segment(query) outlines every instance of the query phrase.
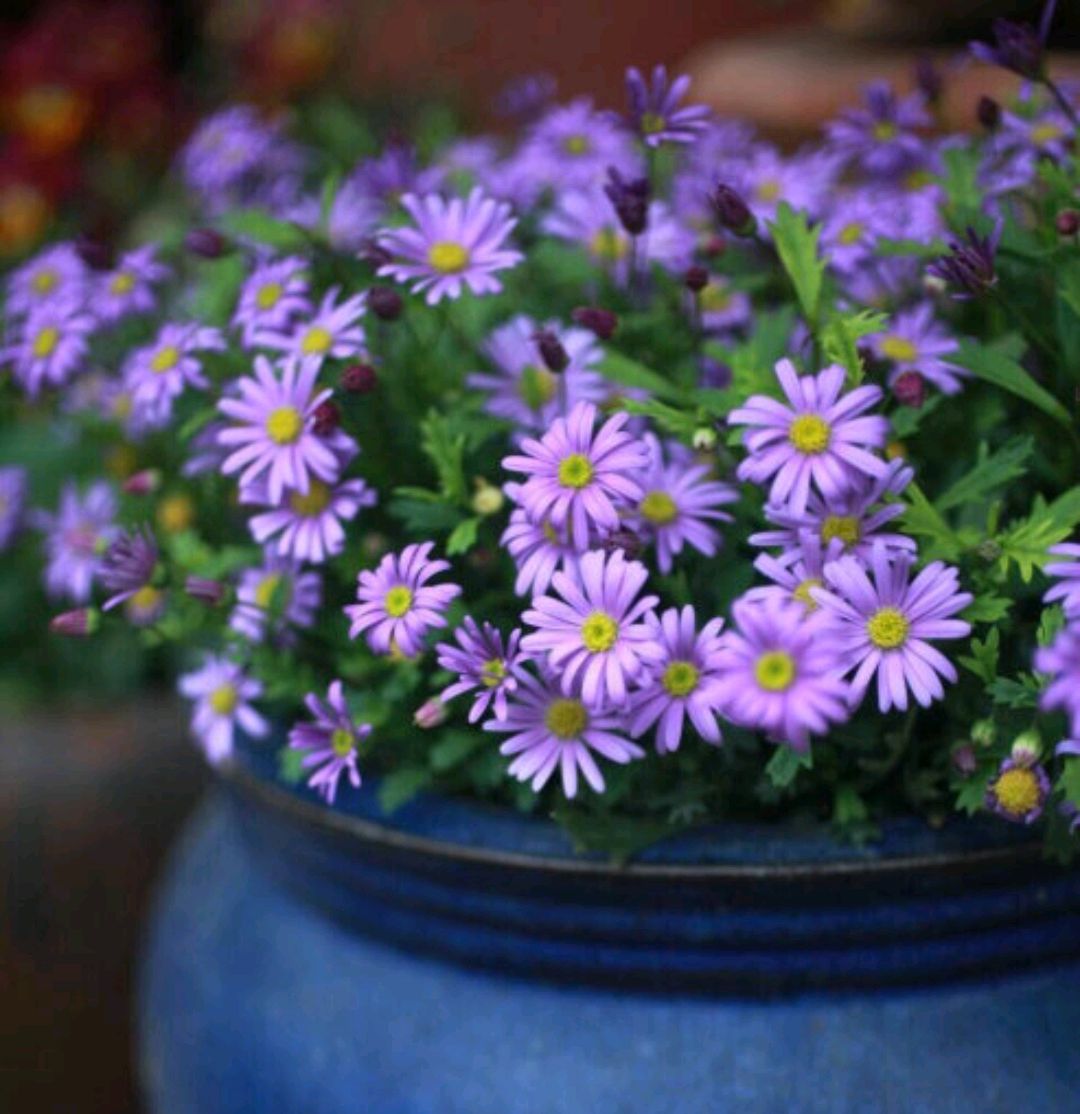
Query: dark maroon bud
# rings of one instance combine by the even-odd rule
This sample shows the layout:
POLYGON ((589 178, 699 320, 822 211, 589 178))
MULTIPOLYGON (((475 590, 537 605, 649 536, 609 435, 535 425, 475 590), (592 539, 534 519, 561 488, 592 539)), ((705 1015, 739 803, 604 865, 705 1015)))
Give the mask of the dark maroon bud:
POLYGON ((574 323, 590 330, 600 339, 609 340, 618 327, 618 316, 612 311, 599 307, 579 307, 572 310, 571 317, 574 323))
POLYGON ((392 258, 391 254, 374 240, 370 239, 364 242, 360 252, 360 257, 374 268, 378 268, 391 262, 392 258))
POLYGON ((344 391, 356 394, 367 394, 375 389, 378 379, 376 370, 373 366, 363 363, 354 363, 344 369, 341 379, 341 386, 344 391))
POLYGON ((53 633, 68 637, 83 638, 91 636, 99 629, 100 621, 100 613, 94 608, 81 608, 56 615, 49 621, 49 629, 53 633))
POLYGON ((944 281, 954 292, 954 297, 963 298, 977 297, 990 289, 997 283, 996 256, 1001 229, 1000 222, 989 235, 982 236, 969 226, 964 238, 950 241, 948 254, 927 266, 928 274, 944 281))
POLYGON ((904 372, 899 375, 893 385, 893 391, 895 396, 900 403, 914 408, 919 408, 924 404, 926 396, 926 382, 922 375, 915 371, 910 370, 904 372))
POLYGON ((640 556, 644 549, 644 544, 641 537, 633 530, 626 526, 622 526, 611 532, 602 540, 601 545, 604 551, 610 554, 621 549, 627 557, 632 559, 640 556))
POLYGON ((222 582, 217 580, 193 576, 187 576, 185 583, 185 593, 190 597, 208 606, 215 607, 220 606, 225 600, 228 590, 226 585, 222 582))
POLYGON ((1064 237, 1074 237, 1080 230, 1080 211, 1073 209, 1063 209, 1056 214, 1055 225, 1058 234, 1064 237))
POLYGON ((533 334, 533 339, 536 344, 540 355, 547 369, 554 374, 560 374, 565 371, 570 361, 569 355, 557 335, 551 329, 542 329, 533 334))
POLYGON ((988 131, 995 131, 1001 122, 1001 108, 997 101, 986 95, 979 97, 976 108, 976 117, 980 125, 988 131))
POLYGON ((722 235, 714 234, 708 240, 702 248, 703 253, 707 258, 714 259, 723 255, 727 249, 727 241, 722 235))
POLYGON ((102 239, 85 234, 78 237, 75 246, 76 253, 85 265, 93 270, 100 271, 106 271, 111 269, 114 263, 114 253, 110 245, 102 239))
POLYGON ((189 230, 184 239, 184 246, 189 253, 207 259, 216 259, 225 254, 229 247, 229 243, 222 234, 211 228, 202 227, 189 230))
POLYGON ((698 265, 692 265, 686 271, 684 277, 684 284, 693 293, 698 293, 708 285, 709 281, 709 272, 705 267, 698 265))
POLYGON ((403 301, 399 293, 391 287, 378 285, 372 287, 368 293, 368 303, 375 316, 384 321, 396 321, 400 316, 403 309, 403 301))
POLYGON ((924 54, 917 59, 915 67, 915 82, 917 87, 930 104, 935 104, 940 100, 944 84, 944 80, 941 72, 930 57, 924 54))
POLYGON ((608 167, 608 181, 604 186, 604 191, 611 202, 624 229, 632 236, 639 236, 645 231, 648 221, 648 208, 651 189, 647 178, 625 179, 615 167, 608 167))
POLYGON ((161 472, 156 469, 145 469, 131 475, 122 483, 122 489, 125 493, 135 495, 146 495, 155 492, 161 485, 161 472))
POLYGON ((315 434, 321 436, 326 436, 331 434, 340 426, 341 414, 337 405, 330 400, 326 400, 316 407, 313 417, 312 429, 315 434))
POLYGON ((951 752, 951 763, 956 773, 965 778, 970 777, 975 771, 977 767, 977 758, 973 745, 966 743, 958 746, 951 752))
POLYGON ((732 188, 722 183, 718 183, 710 195, 710 201, 718 223, 724 228, 741 237, 748 237, 753 235, 756 228, 756 220, 742 196, 732 188))

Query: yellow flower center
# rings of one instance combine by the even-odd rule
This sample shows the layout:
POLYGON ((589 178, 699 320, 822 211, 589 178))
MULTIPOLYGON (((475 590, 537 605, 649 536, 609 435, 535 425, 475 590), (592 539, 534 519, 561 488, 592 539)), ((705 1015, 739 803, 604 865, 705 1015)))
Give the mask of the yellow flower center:
POLYGON ((162 597, 162 591, 150 585, 144 585, 132 594, 126 602, 126 606, 130 611, 139 612, 147 612, 157 607, 162 597))
POLYGON ((504 660, 496 658, 485 662, 481 669, 481 680, 486 687, 496 688, 507 675, 507 669, 504 660))
POLYGON ((466 248, 456 242, 448 241, 438 241, 431 246, 428 253, 428 262, 434 270, 443 274, 453 274, 458 273, 465 269, 469 261, 469 254, 466 248))
POLYGON ((306 355, 323 355, 328 352, 333 342, 333 333, 321 326, 313 326, 306 333, 301 343, 301 350, 306 355))
POLYGON ((550 521, 545 519, 541 526, 541 530, 546 540, 553 545, 561 545, 562 541, 559 536, 556 530, 550 521))
POLYGON ((134 276, 127 272, 120 272, 113 276, 109 286, 110 292, 115 295, 125 295, 131 292, 134 288, 135 284, 135 280, 134 276))
POLYGON ((809 611, 815 610, 818 606, 811 594, 811 589, 823 587, 823 583, 820 578, 810 577, 801 581, 792 594, 794 599, 804 604, 809 611))
POLYGON ((821 526, 820 533, 822 542, 826 545, 835 538, 839 538, 843 542, 845 549, 849 549, 859 541, 861 535, 860 524, 857 518, 852 516, 827 515, 821 526))
POLYGON ((661 678, 661 682, 665 690, 671 695, 677 697, 683 697, 689 695, 697 686, 699 678, 699 671, 693 664, 687 661, 673 661, 666 668, 661 678))
POLYGON ((755 192, 758 199, 762 201, 769 202, 775 200, 779 197, 781 190, 781 183, 775 179, 767 179, 758 183, 755 192))
POLYGON ((260 582, 255 593, 255 601, 257 606, 264 611, 270 610, 283 579, 281 574, 275 572, 267 575, 260 582))
POLYGON ((48 267, 37 272, 33 277, 31 281, 32 288, 36 293, 44 295, 49 293, 56 287, 58 280, 58 276, 56 272, 48 267))
POLYGON ((897 126, 892 121, 880 121, 873 126, 873 135, 876 140, 884 142, 896 138, 898 131, 897 126))
POLYGON ((917 347, 913 342, 905 338, 890 334, 881 341, 880 348, 883 355, 890 360, 903 363, 914 361, 918 355, 917 347))
POLYGON ((909 172, 903 179, 902 184, 904 188, 912 192, 920 190, 931 184, 934 180, 933 175, 927 171, 922 169, 918 169, 909 172))
POLYGON ((726 284, 710 283, 700 292, 699 297, 701 308, 706 312, 722 312, 730 307, 732 300, 732 290, 726 284))
POLYGON ((581 635, 584 646, 592 653, 601 653, 610 650, 615 643, 619 632, 619 626, 612 617, 603 611, 595 611, 587 617, 581 627, 581 635))
POLYGON ((396 585, 388 590, 384 598, 385 611, 392 617, 399 618, 405 615, 411 607, 413 599, 413 593, 409 588, 403 585, 396 585))
POLYGON ((661 490, 655 490, 647 493, 639 504, 639 511, 646 520, 654 525, 661 526, 669 524, 678 517, 678 508, 671 496, 661 490))
POLYGON ((46 358, 54 352, 59 341, 60 335, 59 330, 52 326, 46 326, 37 333, 32 345, 33 355, 37 358, 46 358))
POLYGON ((1001 774, 991 786, 992 792, 998 804, 1009 815, 1019 817, 1025 815, 1038 806, 1041 794, 1038 778, 1030 768, 1014 767, 1001 774))
POLYGON ((758 657, 754 669, 755 680, 762 689, 771 692, 779 692, 787 690, 794 682, 796 673, 795 661, 788 652, 780 650, 773 650, 764 653, 758 657))
POLYGON ((644 113, 641 118, 641 129, 643 134, 648 135, 654 135, 663 131, 666 125, 666 120, 662 115, 655 113, 644 113))
POLYGON ((177 494, 164 498, 157 509, 157 521, 164 532, 172 534, 179 533, 188 528, 194 519, 195 511, 193 502, 187 495, 177 494))
POLYGON ((557 699, 550 704, 545 715, 545 725, 556 738, 565 741, 578 738, 588 724, 588 714, 581 701, 574 699, 557 699))
POLYGON ((850 246, 859 242, 863 235, 864 227, 862 223, 858 222, 851 222, 844 226, 837 239, 840 244, 846 246, 850 246))
POLYGON ((521 397, 527 406, 533 410, 540 410, 554 398, 557 390, 557 382, 555 376, 548 369, 528 364, 522 371, 519 383, 519 390, 521 397))
POLYGON ((566 153, 575 156, 579 156, 588 153, 591 148, 590 142, 587 136, 583 135, 573 135, 566 138, 563 145, 566 153))
POLYGON ((1056 140, 1062 137, 1062 128, 1057 124, 1051 121, 1047 121, 1034 126, 1030 133, 1031 140, 1035 145, 1044 144, 1056 140))
POLYGON ((816 455, 825 451, 830 444, 831 431, 827 422, 817 415, 808 414, 796 417, 790 426, 788 435, 791 443, 799 452, 809 455, 816 455))
POLYGON ((293 511, 302 516, 315 517, 324 511, 331 501, 331 490, 329 486, 317 480, 311 479, 309 483, 309 489, 307 495, 296 492, 291 493, 289 499, 290 506, 293 511))
POLYGON ((593 467, 585 455, 578 453, 571 453, 560 462, 558 470, 558 480, 561 486, 580 490, 589 484, 593 476, 593 467))
POLYGON ((151 369, 156 373, 161 374, 174 368, 180 360, 180 352, 174 345, 166 345, 157 351, 151 361, 151 369))
POLYGON ((904 644, 908 633, 909 624, 902 612, 892 607, 885 607, 876 611, 866 623, 867 632, 873 644, 883 650, 893 650, 904 644))
POLYGON ((355 747, 355 742, 353 734, 349 730, 342 728, 338 728, 333 731, 330 740, 331 747, 335 755, 341 758, 345 758, 352 753, 355 747))
POLYGON ((629 243, 628 238, 616 229, 611 227, 604 227, 593 234, 589 242, 590 251, 598 260, 614 263, 626 257, 629 252, 629 243))
POLYGON ((230 715, 235 709, 239 701, 238 693, 232 684, 226 683, 213 690, 210 694, 208 700, 210 707, 215 714, 222 716, 230 715))
POLYGON ((295 407, 285 406, 274 409, 268 416, 265 426, 266 431, 273 442, 279 445, 291 444, 298 440, 303 429, 303 419, 300 413, 295 407))
POLYGON ((255 302, 257 307, 261 310, 269 310, 278 304, 284 292, 282 285, 273 281, 262 285, 256 293, 255 302))

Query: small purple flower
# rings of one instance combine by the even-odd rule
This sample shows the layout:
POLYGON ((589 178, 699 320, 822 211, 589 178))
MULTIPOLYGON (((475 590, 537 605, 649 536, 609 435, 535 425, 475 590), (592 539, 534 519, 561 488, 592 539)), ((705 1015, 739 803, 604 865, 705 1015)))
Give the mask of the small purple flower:
POLYGON ((500 632, 490 622, 479 625, 468 615, 453 633, 458 646, 444 642, 436 647, 439 667, 457 675, 459 679, 439 694, 439 701, 444 704, 462 694, 476 692, 467 717, 470 723, 478 722, 493 703, 495 719, 506 719, 507 697, 518 689, 516 671, 519 658, 520 630, 512 631, 505 646, 500 632))
MULTIPOLYGON (((518 568, 514 589, 519 596, 545 593, 555 572, 560 569, 576 571, 579 552, 568 540, 565 527, 558 529, 547 520, 534 521, 523 507, 517 506, 511 513, 508 524, 500 539, 500 545, 508 551, 518 568)), ((507 495, 516 500, 520 496, 521 485, 508 484, 504 486, 507 495)))
POLYGON ((229 619, 229 626, 253 643, 262 643, 269 636, 277 645, 289 645, 293 640, 293 630, 311 628, 322 601, 322 579, 318 572, 302 571, 297 561, 268 551, 261 567, 244 569, 241 573, 237 591, 236 605, 229 619))
POLYGON ((239 501, 246 505, 261 505, 271 508, 249 519, 249 525, 253 538, 262 545, 277 536, 276 549, 280 555, 315 564, 320 564, 341 553, 346 545, 343 524, 354 519, 361 508, 376 505, 377 494, 359 478, 344 479, 333 485, 311 478, 306 495, 296 491, 286 493, 280 503, 270 500, 266 482, 258 480, 241 488, 239 501))
POLYGON ((1033 664, 1036 671, 1047 676, 1050 680, 1040 699, 1040 707, 1045 711, 1062 710, 1070 719, 1070 735, 1080 738, 1080 625, 1070 623, 1061 630, 1050 645, 1038 648, 1035 652, 1033 664))
POLYGON ((657 596, 637 597, 649 576, 644 564, 626 560, 620 549, 609 554, 593 550, 580 559, 577 576, 560 571, 552 577, 552 587, 561 599, 550 596, 536 597, 522 616, 523 622, 537 629, 522 639, 522 650, 529 655, 544 656, 551 669, 558 672, 564 694, 579 692, 588 707, 598 708, 608 703, 624 704, 628 686, 648 663, 659 660, 663 651, 656 643, 644 618, 658 602, 657 596))
POLYGON ((846 674, 854 672, 849 696, 853 708, 859 704, 876 673, 879 711, 907 710, 909 688, 919 706, 927 707, 945 694, 940 678, 953 682, 958 678, 953 664, 928 641, 966 637, 971 631, 970 623, 953 617, 974 600, 972 594, 959 591, 957 570, 934 561, 908 582, 913 557, 906 554, 890 554, 879 544, 873 548, 869 572, 857 558, 843 557, 828 566, 827 577, 830 587, 810 591, 830 622, 829 636, 846 674))
POLYGON ((342 682, 336 679, 329 685, 325 702, 313 693, 305 696, 305 704, 315 722, 295 724, 289 733, 289 747, 304 752, 301 764, 305 770, 314 770, 306 784, 321 795, 330 806, 334 803, 339 781, 344 773, 355 790, 361 786, 361 778, 357 764, 357 750, 372 732, 371 724, 354 722, 345 700, 342 682))
POLYGON ((336 251, 349 254, 359 254, 385 217, 385 207, 383 203, 370 195, 362 183, 354 177, 348 177, 342 184, 335 195, 326 218, 326 237, 331 247, 336 251))
POLYGON ((206 655, 200 668, 179 678, 178 688, 181 694, 195 703, 191 731, 210 762, 216 765, 232 756, 235 728, 239 728, 252 738, 263 738, 269 731, 269 723, 248 703, 262 695, 262 686, 258 680, 247 676, 241 665, 224 657, 206 655))
POLYGON ((693 606, 686 605, 682 609, 670 608, 658 617, 648 616, 653 637, 662 649, 663 657, 650 667, 641 687, 632 695, 629 714, 630 732, 636 739, 656 724, 655 746, 660 755, 678 750, 687 716, 701 738, 714 745, 721 744, 722 736, 717 719, 721 706, 717 684, 722 619, 712 619, 697 633, 693 606))
POLYGON ((1069 559, 1065 561, 1049 563, 1045 567, 1046 574, 1060 580, 1045 593, 1043 600, 1048 604, 1061 600, 1066 616, 1070 619, 1080 618, 1080 544, 1072 543, 1063 543, 1049 547, 1048 553, 1069 559))
POLYGON ((253 346, 261 334, 287 334, 292 331, 297 318, 309 315, 313 310, 307 273, 308 261, 301 257, 288 257, 283 259, 266 261, 258 265, 242 285, 232 324, 242 330, 243 344, 253 346))
POLYGON ((544 71, 532 74, 526 74, 512 79, 501 88, 494 99, 493 108, 496 114, 505 119, 521 122, 527 122, 536 118, 550 103, 555 95, 557 87, 557 79, 551 74, 544 71))
POLYGON ((579 772, 594 791, 604 792, 605 782, 593 756, 594 752, 620 765, 644 757, 644 750, 621 736, 623 725, 621 716, 587 707, 580 698, 563 694, 554 677, 546 676, 541 680, 522 672, 516 692, 508 703, 505 717, 488 720, 483 726, 484 730, 509 734, 509 738, 500 746, 500 754, 515 757, 507 772, 521 782, 531 782, 532 790, 539 792, 556 770, 560 771, 564 795, 571 799, 577 795, 579 772))
POLYGON ((626 87, 629 106, 628 122, 648 147, 657 147, 665 143, 692 144, 705 129, 711 114, 708 108, 702 105, 678 107, 690 86, 690 78, 683 74, 669 84, 666 68, 658 64, 653 71, 650 85, 636 67, 629 67, 626 72, 626 87))
POLYGON ((818 614, 807 616, 803 606, 771 597, 751 602, 744 598, 733 603, 734 628, 721 635, 721 646, 715 665, 717 698, 727 718, 745 727, 763 731, 775 742, 787 744, 797 751, 807 751, 811 734, 825 734, 831 725, 845 721, 849 715, 845 699, 848 689, 841 679, 835 651, 823 633, 824 625, 818 614))
POLYGON ((446 627, 445 611, 462 590, 457 584, 432 585, 428 583, 433 577, 451 568, 446 560, 429 560, 434 542, 408 545, 398 554, 385 554, 375 571, 365 570, 359 574, 357 592, 358 603, 344 607, 345 614, 351 621, 349 637, 353 639, 366 630, 367 645, 375 652, 381 654, 398 653, 408 658, 421 653, 424 637, 430 629, 446 627))
POLYGON ((635 474, 647 465, 648 459, 644 446, 623 430, 629 418, 625 413, 615 414, 594 434, 597 411, 593 404, 578 403, 566 417, 557 418, 541 440, 525 439, 522 444, 523 455, 512 455, 502 459, 503 468, 529 475, 516 497, 534 523, 550 520, 556 529, 568 528, 571 539, 580 550, 589 545, 591 527, 606 533, 619 527, 618 505, 640 501, 643 493, 635 474))
POLYGON ((744 292, 734 287, 730 280, 720 275, 710 275, 707 285, 697 293, 696 298, 701 320, 701 326, 708 334, 725 334, 749 325, 752 315, 750 297, 744 292))
POLYGON ((889 470, 885 462, 867 450, 883 448, 888 434, 888 421, 881 416, 859 416, 880 401, 881 391, 875 386, 861 386, 840 397, 846 375, 843 368, 834 364, 815 376, 799 376, 790 360, 782 359, 776 365, 776 375, 789 402, 787 406, 768 396, 755 395, 729 415, 730 424, 756 427, 743 436, 750 456, 738 466, 738 478, 762 484, 772 479, 769 502, 787 505, 795 514, 806 510, 812 483, 826 500, 850 492, 861 479, 881 477, 889 470))
POLYGON ((1007 111, 1003 111, 991 145, 994 151, 1009 157, 1020 153, 1039 158, 1049 158, 1059 161, 1066 159, 1075 140, 1073 127, 1067 117, 1056 107, 1052 107, 1033 116, 1023 116, 1007 111))
POLYGON ((119 260, 113 270, 102 275, 97 280, 90 301, 94 314, 102 323, 112 323, 133 314, 150 312, 158 305, 155 287, 169 277, 171 270, 157 259, 157 246, 147 245, 124 254, 119 260))
POLYGON ((151 423, 157 425, 167 424, 173 401, 181 395, 186 387, 207 390, 211 386, 203 371, 199 352, 224 351, 227 345, 219 329, 194 323, 165 323, 152 343, 135 350, 128 359, 124 368, 125 384, 131 393, 132 402, 151 423))
POLYGON ((16 466, 0 467, 0 554, 11 546, 22 525, 26 501, 27 481, 26 469, 16 466))
POLYGON ((1028 80, 1037 81, 1043 77, 1045 62, 1044 58, 1046 43, 1058 0, 1047 0, 1037 28, 1027 23, 1020 23, 1003 18, 995 18, 991 24, 995 42, 991 44, 976 41, 968 45, 973 56, 986 63, 1002 67, 1028 80))
POLYGON ((808 613, 816 611, 819 605, 811 593, 811 589, 825 587, 827 562, 837 557, 842 551, 842 543, 834 539, 827 547, 816 534, 808 530, 802 532, 798 546, 783 553, 779 558, 768 554, 761 554, 754 560, 754 567, 773 582, 769 585, 753 588, 746 592, 743 597, 750 602, 772 596, 788 601, 799 601, 808 613))
POLYGON ((989 236, 981 236, 968 226, 965 239, 949 241, 949 253, 926 267, 929 274, 942 280, 953 289, 953 296, 958 300, 969 299, 983 294, 997 283, 995 260, 1003 223, 999 219, 989 236))
POLYGON ((426 291, 426 302, 435 305, 445 297, 457 299, 465 286, 475 295, 498 293, 503 286, 494 273, 519 265, 525 256, 505 246, 508 236, 516 224, 509 205, 485 196, 479 188, 473 188, 467 199, 455 198, 449 201, 434 193, 421 197, 411 193, 402 198, 402 205, 413 219, 415 226, 386 229, 378 235, 378 244, 398 259, 380 267, 377 274, 411 284, 414 292, 426 291))
POLYGON ((420 167, 415 148, 401 142, 388 144, 378 156, 362 161, 351 174, 349 180, 363 193, 374 200, 390 205, 398 204, 408 194, 428 194, 440 189, 444 175, 440 167, 420 167))
POLYGON ((928 127, 931 122, 920 93, 898 98, 888 82, 872 82, 865 90, 865 106, 847 110, 828 126, 827 133, 833 149, 862 170, 875 177, 893 178, 926 159, 926 145, 916 129, 928 127))
POLYGON ((986 807, 998 816, 1015 823, 1030 825, 1042 815, 1050 790, 1050 780, 1041 764, 1017 760, 1011 757, 1004 760, 986 789, 986 807))
POLYGON ((7 279, 6 288, 5 311, 9 319, 24 316, 43 304, 55 301, 82 303, 87 279, 87 269, 71 243, 59 243, 46 248, 14 270, 7 279))
POLYGON ((838 175, 839 161, 834 153, 816 148, 798 152, 791 156, 785 156, 770 146, 759 144, 752 148, 745 162, 738 166, 729 183, 744 199, 759 226, 767 232, 767 225, 774 220, 781 202, 787 202, 793 209, 805 211, 814 217, 820 216, 833 196, 838 175))
POLYGON ((108 611, 123 603, 131 622, 137 626, 149 626, 161 616, 165 605, 165 595, 153 582, 158 559, 158 548, 152 533, 146 526, 139 530, 119 534, 105 550, 98 576, 102 587, 112 594, 102 607, 102 611, 108 611))
POLYGON ((45 542, 48 561, 45 572, 45 589, 52 598, 66 597, 76 604, 84 604, 89 600, 93 581, 101 567, 101 555, 118 530, 114 523, 117 510, 116 499, 110 484, 100 481, 91 485, 83 498, 73 483, 66 483, 61 493, 58 510, 55 515, 41 514, 40 521, 46 532, 45 542))
POLYGON ((266 472, 270 502, 281 503, 285 491, 309 492, 312 476, 330 484, 336 482, 340 469, 339 459, 325 440, 314 432, 313 425, 318 407, 331 396, 332 391, 315 389, 319 366, 310 362, 287 362, 279 379, 267 358, 256 356, 253 378, 240 378, 235 385, 241 397, 221 399, 217 407, 235 423, 218 432, 218 443, 232 451, 221 466, 226 475, 241 471, 240 483, 245 486, 266 472))
POLYGON ((869 344, 877 357, 890 363, 889 383, 894 386, 897 379, 906 372, 913 371, 933 383, 945 394, 956 394, 961 388, 960 379, 970 374, 965 369, 945 358, 959 350, 959 344, 935 319, 933 306, 926 301, 915 306, 897 313, 892 319, 888 329, 869 338, 869 344))
POLYGON ((328 291, 317 309, 309 320, 293 326, 289 332, 261 332, 254 338, 257 345, 280 350, 285 360, 294 359, 319 368, 326 358, 344 359, 364 354, 366 342, 364 329, 358 322, 366 311, 366 293, 357 294, 335 305, 340 289, 335 287, 328 291))
POLYGON ((69 299, 54 299, 36 306, 22 321, 15 324, 13 341, 0 355, 0 359, 11 364, 13 376, 31 398, 36 398, 44 387, 60 387, 84 369, 89 348, 89 339, 96 326, 95 320, 79 302, 69 299))

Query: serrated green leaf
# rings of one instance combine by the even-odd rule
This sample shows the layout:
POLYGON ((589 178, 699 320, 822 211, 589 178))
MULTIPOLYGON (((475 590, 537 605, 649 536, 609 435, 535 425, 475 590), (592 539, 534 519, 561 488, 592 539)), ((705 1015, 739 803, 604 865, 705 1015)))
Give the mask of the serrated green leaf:
POLYGON ((970 642, 971 656, 962 656, 958 659, 961 665, 982 679, 987 686, 993 684, 997 674, 1000 645, 1000 633, 996 627, 991 629, 983 641, 973 637, 970 642))
POLYGON ((933 556, 955 561, 963 548, 961 540, 935 507, 929 501, 916 483, 912 481, 905 490, 904 494, 907 505, 900 520, 908 533, 929 539, 933 556))
POLYGON ((993 762, 978 766, 971 776, 963 780, 957 791, 956 800, 956 808, 970 816, 982 811, 985 807, 985 799, 988 786, 997 768, 993 762))
POLYGON ((1021 436, 1013 438, 998 450, 991 454, 985 444, 980 445, 975 466, 954 483, 934 501, 934 506, 942 512, 958 506, 974 503, 1016 478, 1025 474, 1025 463, 1034 450, 1034 443, 1031 437, 1021 436))
POLYGON ((446 542, 446 552, 448 556, 455 556, 468 552, 476 542, 478 529, 480 522, 480 518, 474 517, 462 520, 455 526, 446 542))
POLYGON ((888 316, 875 310, 864 309, 853 313, 834 313, 828 318, 821 334, 821 341, 824 354, 829 362, 838 363, 846 368, 848 385, 858 385, 863 380, 864 372, 862 360, 858 352, 858 340, 882 331, 887 326, 888 316))
POLYGON ((1080 520, 1080 485, 1070 489, 1048 505, 1040 495, 1035 496, 1032 512, 1027 518, 1014 523, 995 539, 1001 547, 999 566, 1003 573, 1007 573, 1011 564, 1016 564, 1022 580, 1026 583, 1030 581, 1036 568, 1042 568, 1051 558, 1047 548, 1065 539, 1080 520))
POLYGON ((1041 615, 1037 633, 1037 643, 1041 646, 1046 646, 1053 642, 1057 635, 1065 627, 1065 616, 1061 605, 1054 604, 1044 609, 1041 615))
POLYGON ((820 225, 811 226, 805 212, 795 210, 787 202, 781 202, 773 222, 769 225, 778 255, 794 289, 804 315, 813 329, 818 321, 825 268, 825 262, 819 255, 818 247, 821 230, 820 225))
POLYGON ((1069 413, 1060 401, 1038 384, 1010 353, 1015 351, 1015 342, 1007 337, 1004 342, 999 342, 992 346, 982 345, 969 341, 961 341, 959 348, 951 357, 954 362, 968 369, 981 379, 1022 398, 1068 428, 1072 429, 1072 420, 1069 413))
POLYGON ((1032 708, 1037 707, 1040 687, 1035 678, 1029 674, 1021 674, 1018 680, 1001 677, 996 678, 988 687, 994 702, 1016 709, 1032 708))
POLYGON ((940 394, 934 394, 926 399, 922 406, 916 407, 905 406, 897 409, 889 416, 893 435, 896 439, 903 440, 917 433, 923 421, 937 410, 947 396, 940 394))
POLYGON ((618 352, 609 350, 596 368, 610 381, 621 385, 646 391, 658 397, 677 400, 683 398, 683 393, 676 385, 654 370, 618 352))
POLYGON ((779 745, 765 767, 765 773, 774 787, 785 788, 791 785, 800 770, 813 768, 812 751, 799 752, 787 745, 779 745))
POLYGON ((463 505, 467 502, 467 486, 464 471, 465 434, 451 433, 449 418, 432 408, 421 423, 421 447, 434 466, 442 495, 451 502, 463 505))
POLYGON ((990 592, 985 592, 978 595, 972 603, 959 614, 961 618, 971 623, 985 622, 990 623, 997 622, 1006 617, 1012 606, 1013 601, 990 592))

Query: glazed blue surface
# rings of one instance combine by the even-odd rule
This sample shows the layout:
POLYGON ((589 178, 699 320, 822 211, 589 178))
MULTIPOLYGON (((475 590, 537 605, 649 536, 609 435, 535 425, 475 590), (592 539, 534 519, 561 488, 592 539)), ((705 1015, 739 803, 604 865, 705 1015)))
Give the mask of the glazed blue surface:
POLYGON ((926 867, 922 878, 905 869, 814 880, 798 870, 779 877, 688 877, 687 885, 638 876, 434 858, 410 845, 361 849, 356 832, 319 833, 242 793, 230 803, 221 793, 207 803, 178 849, 155 912, 143 972, 140 1009, 142 1066, 154 1114, 215 1114, 253 1109, 263 1114, 653 1114, 850 1114, 887 1111, 939 1114, 1016 1111, 1073 1114, 1080 1086, 1074 1035, 1080 1030, 1080 965, 1076 963, 1075 878, 1046 871, 1036 860, 993 858, 972 871, 926 867), (759 971, 758 991, 770 988, 770 968, 793 954, 806 967, 867 985, 859 990, 796 989, 774 998, 752 998, 694 985, 704 969, 759 971), (899 974, 921 987, 880 988, 899 974), (530 948, 544 959, 530 972, 530 948), (586 954, 598 970, 577 970, 586 954), (1021 970, 1034 957, 1044 966, 1021 970))

